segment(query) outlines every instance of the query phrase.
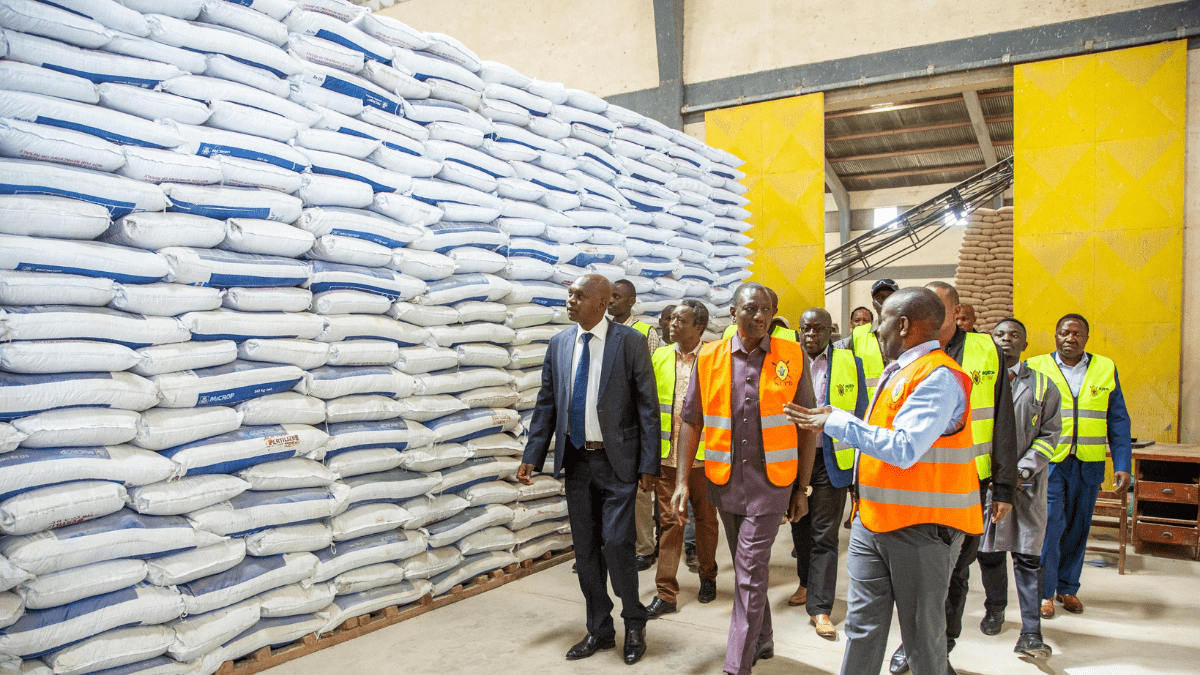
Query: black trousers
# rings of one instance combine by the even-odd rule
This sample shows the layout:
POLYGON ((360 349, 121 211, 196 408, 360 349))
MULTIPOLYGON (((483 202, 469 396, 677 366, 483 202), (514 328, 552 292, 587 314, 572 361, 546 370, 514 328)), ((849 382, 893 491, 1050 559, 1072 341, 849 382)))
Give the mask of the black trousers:
POLYGON ((806 607, 807 613, 811 616, 831 614, 835 598, 838 567, 838 554, 840 530, 848 488, 835 488, 829 480, 822 449, 818 448, 810 483, 814 489, 808 500, 809 512, 799 520, 791 524, 792 539, 797 555, 797 573, 800 583, 808 589, 806 607))
MULTIPOLYGON (((1040 624, 1040 607, 1043 572, 1040 555, 1025 554, 1013 552, 1012 555, 1014 576, 1016 583, 1022 622, 1021 632, 1041 635, 1040 624)), ((985 595, 985 609, 989 611, 1004 611, 1007 605, 1008 595, 1007 553, 1002 552, 979 553, 978 558, 985 595)))
POLYGON ((566 473, 565 488, 579 583, 585 600, 587 632, 602 639, 615 636, 614 622, 611 614, 614 604, 608 593, 608 580, 622 603, 622 616, 627 630, 645 628, 648 612, 639 599, 635 546, 636 539, 635 510, 637 483, 624 482, 616 476, 604 450, 590 451, 568 447, 563 460, 566 473))
MULTIPOLYGON (((965 535, 959 555, 951 574, 949 587, 945 605, 946 609, 946 629, 948 641, 948 648, 953 649, 954 641, 961 635, 963 618, 969 587, 969 577, 970 565, 977 560, 980 540, 980 535, 965 535)), ((980 491, 981 503, 985 503, 985 496, 991 480, 981 484, 980 491)), ((984 518, 990 518, 990 513, 984 513, 984 518)))

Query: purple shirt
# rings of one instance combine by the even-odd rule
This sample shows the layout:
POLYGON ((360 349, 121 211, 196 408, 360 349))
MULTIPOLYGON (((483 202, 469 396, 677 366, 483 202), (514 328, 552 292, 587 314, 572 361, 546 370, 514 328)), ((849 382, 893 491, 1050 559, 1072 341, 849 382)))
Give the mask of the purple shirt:
MULTIPOLYGON (((731 402, 732 424, 731 455, 732 463, 730 480, 724 486, 708 482, 708 499, 718 510, 733 514, 755 516, 786 513, 790 502, 792 486, 777 486, 770 482, 766 475, 758 391, 762 367, 766 355, 770 350, 770 336, 766 337, 748 353, 742 345, 739 332, 731 337, 732 376, 731 383, 731 402)), ((682 419, 689 424, 703 427, 703 412, 698 392, 698 378, 693 375, 684 402, 682 419)), ((806 363, 794 400, 802 406, 814 407, 814 396, 806 357, 806 363)))

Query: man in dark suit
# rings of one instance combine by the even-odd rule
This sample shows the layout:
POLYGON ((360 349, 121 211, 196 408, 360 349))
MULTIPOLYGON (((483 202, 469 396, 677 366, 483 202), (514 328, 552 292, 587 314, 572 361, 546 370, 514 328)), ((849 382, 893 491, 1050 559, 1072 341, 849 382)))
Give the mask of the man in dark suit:
POLYGON ((608 320, 605 316, 612 285, 601 275, 584 275, 569 286, 566 312, 579 325, 559 333, 550 342, 518 480, 529 485, 531 473, 544 464, 553 435, 555 442, 554 476, 566 473, 565 487, 580 586, 586 601, 588 635, 567 652, 567 660, 581 659, 615 646, 615 630, 611 614, 614 604, 607 592, 606 573, 623 605, 621 615, 625 623, 624 661, 632 666, 644 655, 647 611, 639 598, 635 548, 635 499, 637 490, 654 491, 660 466, 660 436, 656 382, 645 337, 636 330, 608 320))

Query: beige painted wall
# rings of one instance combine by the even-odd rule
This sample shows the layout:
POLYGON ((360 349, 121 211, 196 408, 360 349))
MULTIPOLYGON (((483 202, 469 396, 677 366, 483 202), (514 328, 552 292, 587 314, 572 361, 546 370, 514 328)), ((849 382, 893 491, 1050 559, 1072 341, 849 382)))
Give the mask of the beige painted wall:
POLYGON ((1011 0, 1004 2, 977 0, 903 0, 891 2, 880 0, 739 0, 734 7, 726 0, 689 0, 685 3, 684 82, 692 83, 769 70, 1086 18, 1170 3, 1175 0, 1011 0))
POLYGON ((1188 56, 1185 186, 1184 241, 1184 263, 1181 395, 1180 440, 1186 443, 1200 443, 1200 336, 1196 335, 1200 323, 1200 50, 1190 50, 1188 56))
POLYGON ((558 82, 602 96, 657 87, 659 83, 653 7, 653 0, 605 0, 601 2, 582 0, 410 0, 381 11, 420 30, 449 34, 473 50, 483 59, 504 63, 531 77, 558 82))

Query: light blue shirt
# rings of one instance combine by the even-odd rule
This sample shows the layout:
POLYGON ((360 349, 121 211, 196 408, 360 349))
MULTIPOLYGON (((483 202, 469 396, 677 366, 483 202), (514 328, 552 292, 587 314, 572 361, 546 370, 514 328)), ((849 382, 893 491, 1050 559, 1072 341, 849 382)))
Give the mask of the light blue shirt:
MULTIPOLYGON (((894 429, 885 429, 871 425, 842 410, 835 409, 825 424, 825 432, 862 452, 901 469, 906 469, 916 464, 941 436, 957 431, 963 422, 967 400, 961 384, 949 369, 938 368, 919 384, 905 401, 894 419, 894 429)), ((885 369, 880 378, 880 391, 893 383, 888 381, 895 372, 940 347, 939 341, 933 340, 918 345, 908 350, 885 369)))
POLYGON ((1090 355, 1085 353, 1075 366, 1069 366, 1064 363, 1057 349, 1054 353, 1054 358, 1062 374, 1068 385, 1073 396, 1078 396, 1087 372, 1090 360, 1090 355))

